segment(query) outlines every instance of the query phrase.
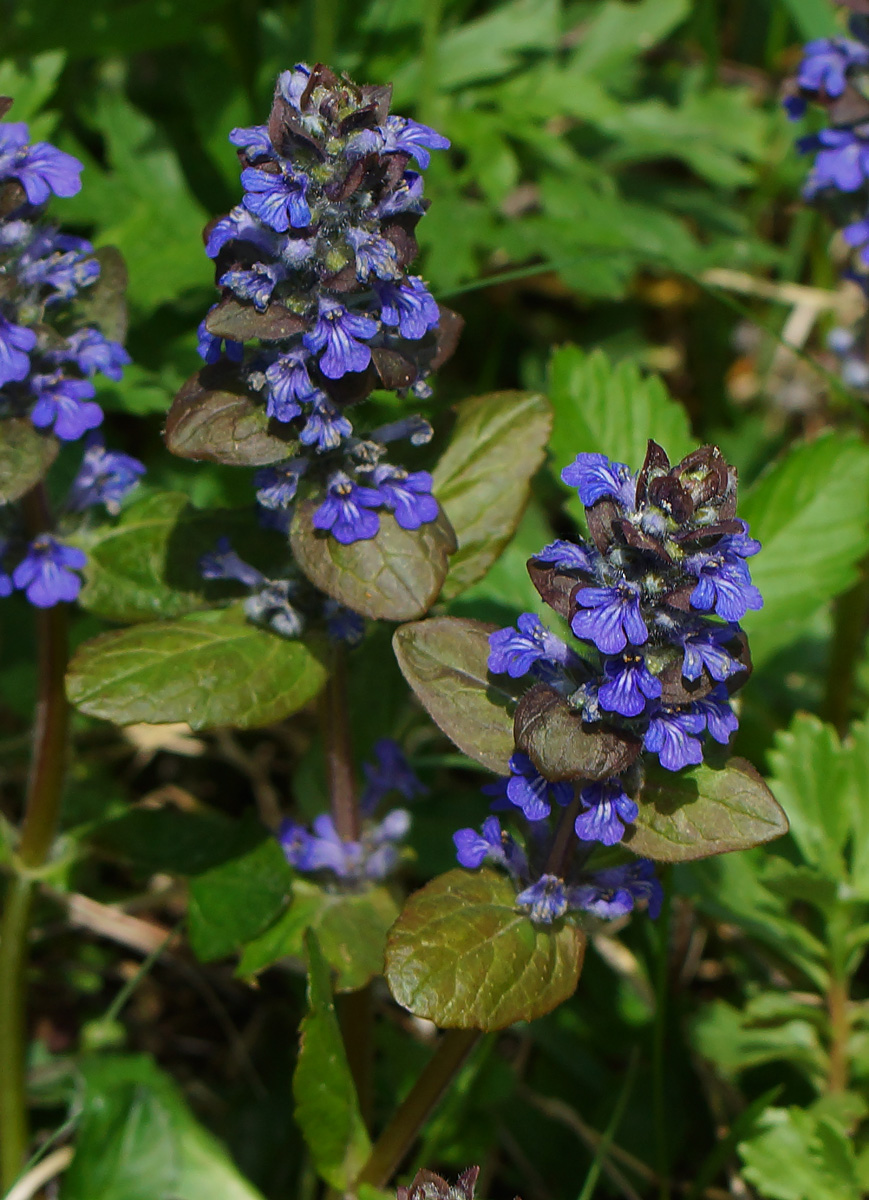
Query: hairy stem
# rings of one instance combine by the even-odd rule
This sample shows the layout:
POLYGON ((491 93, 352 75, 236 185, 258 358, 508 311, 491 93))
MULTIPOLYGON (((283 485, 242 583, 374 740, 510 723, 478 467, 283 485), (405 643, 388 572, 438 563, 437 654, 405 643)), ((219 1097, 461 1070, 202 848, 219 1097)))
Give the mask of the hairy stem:
POLYGON ((581 783, 576 783, 574 799, 562 812, 546 864, 543 872, 562 878, 566 875, 578 840, 575 834, 574 824, 581 806, 580 795, 581 783))
POLYGON ((34 891, 33 881, 21 875, 10 882, 4 897, 4 907, 0 937, 0 1188, 4 1192, 12 1186, 25 1164, 28 1141, 28 1132, 24 1061, 25 1027, 25 976, 27 953, 27 935, 34 891))
POLYGON ((480 1031, 452 1029, 443 1034, 437 1049, 415 1084, 375 1144, 369 1158, 355 1185, 366 1183, 382 1188, 386 1186, 408 1152, 425 1124, 481 1036, 480 1031))
POLYGON ((334 650, 332 668, 321 702, 321 719, 332 815, 338 835, 344 840, 358 841, 361 831, 361 818, 356 790, 347 700, 346 652, 342 646, 334 650))

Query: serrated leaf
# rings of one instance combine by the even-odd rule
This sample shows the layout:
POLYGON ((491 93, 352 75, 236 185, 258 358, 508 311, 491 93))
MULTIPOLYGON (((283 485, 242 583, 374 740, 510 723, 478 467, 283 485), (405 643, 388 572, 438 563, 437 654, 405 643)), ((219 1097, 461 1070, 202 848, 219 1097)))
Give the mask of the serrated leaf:
POLYGON ((28 418, 13 418, 3 419, 0 446, 0 504, 6 504, 19 498, 43 478, 58 454, 58 440, 52 435, 37 431, 28 418))
POLYGON ((426 522, 417 530, 403 530, 390 512, 379 512, 380 528, 375 537, 343 545, 330 535, 315 529, 311 521, 319 502, 307 501, 298 506, 290 529, 290 542, 296 561, 311 581, 324 592, 349 608, 370 618, 398 621, 410 620, 425 614, 437 598, 447 573, 449 556, 457 548, 453 531, 443 511, 434 522, 426 522))
POLYGON ((443 599, 450 600, 482 577, 504 549, 519 524, 530 494, 530 481, 543 460, 553 417, 545 396, 511 390, 474 398, 457 405, 458 420, 450 442, 433 473, 434 491, 454 529, 458 544, 441 593, 443 599))
POLYGON ((515 907, 515 888, 507 877, 485 869, 477 872, 454 870, 435 879, 411 896, 389 936, 386 954, 386 977, 394 999, 414 1014, 431 1020, 441 1027, 494 1031, 520 1020, 532 1021, 555 1008, 575 992, 582 966, 585 937, 572 923, 563 921, 547 927, 538 926, 515 907))
POLYGON ((243 854, 220 864, 191 879, 188 913, 188 929, 191 945, 196 956, 204 962, 224 957, 240 949, 243 944, 254 938, 275 919, 290 894, 292 874, 282 850, 275 839, 268 837, 243 854))
POLYGON ((857 578, 856 564, 869 550, 869 447, 856 436, 828 433, 814 441, 796 446, 762 476, 742 500, 739 512, 750 523, 752 535, 761 541, 762 551, 749 561, 753 580, 764 596, 764 608, 746 614, 743 624, 750 641, 755 666, 765 663, 779 649, 793 641, 826 601, 846 590, 857 578))
POLYGON ((122 724, 187 721, 195 730, 229 724, 241 728, 259 727, 287 717, 313 699, 324 684, 327 670, 315 645, 283 638, 248 622, 239 604, 226 609, 193 613, 174 621, 141 624, 128 630, 106 633, 81 645, 70 664, 66 685, 71 702, 85 713, 122 724))
POLYGON ((299 878, 294 881, 292 903, 276 922, 246 945, 237 972, 240 977, 251 977, 283 958, 303 956, 305 931, 310 928, 315 931, 324 956, 336 974, 335 989, 340 992, 357 990, 382 972, 386 935, 399 913, 395 899, 386 887, 375 887, 361 892, 345 893, 325 890, 313 882, 299 878))
POLYGON ((743 1160, 745 1177, 769 1200, 859 1200, 863 1193, 859 1183, 853 1142, 835 1122, 812 1111, 794 1107, 768 1109, 759 1120, 757 1132, 737 1146, 743 1160))
POLYGON ((329 966, 322 954, 315 935, 309 930, 305 936, 309 969, 308 1012, 301 1025, 301 1042, 293 1084, 296 1118, 318 1174, 332 1187, 342 1192, 349 1188, 367 1161, 371 1146, 360 1112, 359 1105, 331 995, 329 966))
POLYGON ((663 862, 684 862, 758 845, 783 835, 788 829, 787 818, 761 777, 747 760, 732 757, 724 768, 715 769, 705 764, 678 773, 649 767, 639 798, 639 814, 624 841, 634 853, 663 862))
POLYGON ((506 774, 510 757, 514 751, 513 710, 521 692, 521 686, 507 676, 494 676, 488 670, 489 634, 498 627, 468 619, 441 617, 402 626, 394 632, 393 645, 397 661, 407 681, 435 723, 462 751, 498 774, 506 774))
POLYGON ((281 425, 267 416, 264 406, 245 393, 228 390, 217 385, 221 376, 205 367, 191 377, 178 393, 168 414, 164 438, 170 452, 184 458, 239 466, 263 466, 291 457, 296 443, 282 436, 281 425))
MULTIPOLYGON (((555 350, 550 365, 550 397, 554 412, 554 426, 550 444, 556 478, 560 479, 560 472, 581 452, 603 453, 637 471, 644 461, 648 441, 651 437, 662 446, 674 463, 695 447, 685 410, 670 397, 664 384, 657 376, 643 376, 634 363, 626 362, 613 366, 601 350, 588 354, 578 347, 568 345, 555 350)), ((578 521, 584 520, 583 508, 574 490, 570 488, 571 498, 565 506, 578 521)))

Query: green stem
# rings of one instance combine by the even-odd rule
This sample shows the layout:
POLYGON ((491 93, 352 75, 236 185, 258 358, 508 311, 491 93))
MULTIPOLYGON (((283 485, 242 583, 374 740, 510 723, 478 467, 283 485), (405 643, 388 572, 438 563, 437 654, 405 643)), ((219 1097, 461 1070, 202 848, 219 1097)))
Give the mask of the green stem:
POLYGON ((325 688, 321 705, 321 719, 332 815, 338 835, 344 840, 357 841, 361 833, 361 818, 356 791, 347 698, 346 653, 343 647, 337 647, 333 654, 332 670, 325 688))
POLYGON ((373 1147, 372 1152, 356 1183, 357 1188, 363 1182, 382 1189, 386 1186, 408 1152, 425 1124, 481 1036, 480 1031, 453 1029, 444 1033, 436 1051, 411 1090, 373 1147))
POLYGON ((34 891, 34 881, 20 875, 10 882, 6 892, 0 939, 0 1188, 4 1192, 12 1186, 25 1164, 28 1141, 28 1129, 25 1078, 25 978, 27 955, 27 936, 34 891))
POLYGON ((574 826, 581 804, 579 796, 582 784, 576 782, 574 799, 562 812, 550 852, 543 873, 564 878, 575 850, 577 841, 574 826))
POLYGON ((328 65, 333 56, 339 19, 340 0, 311 0, 313 10, 312 19, 312 62, 328 65))
POLYGON ((423 9, 423 18, 420 68, 418 92, 418 109, 422 120, 427 123, 437 123, 439 116, 437 109, 437 100, 440 48, 439 41, 443 4, 442 0, 426 0, 423 9))
POLYGON ((850 977, 848 969, 848 945, 849 914, 847 905, 839 902, 828 921, 828 940, 830 947, 830 980, 826 996, 829 1025, 829 1044, 827 1090, 832 1093, 841 1093, 848 1089, 850 1066, 848 1048, 851 1030, 850 1015, 850 977))

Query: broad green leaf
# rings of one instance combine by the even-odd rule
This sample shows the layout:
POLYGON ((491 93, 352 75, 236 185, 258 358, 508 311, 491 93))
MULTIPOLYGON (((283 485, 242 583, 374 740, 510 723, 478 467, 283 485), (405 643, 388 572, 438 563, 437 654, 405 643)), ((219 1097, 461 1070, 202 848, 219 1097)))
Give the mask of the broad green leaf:
POLYGON ((297 562, 311 581, 327 594, 353 610, 373 619, 410 620, 425 614, 437 598, 447 573, 449 556, 456 549, 455 536, 442 511, 435 521, 423 524, 418 530, 403 530, 390 512, 379 512, 380 528, 375 537, 344 546, 334 538, 315 529, 311 521, 319 503, 308 500, 298 506, 290 531, 290 543, 297 562))
MULTIPOLYGON (((550 395, 555 415, 551 445, 555 477, 582 452, 603 453, 637 471, 644 460, 649 439, 654 437, 675 463, 697 444, 691 436, 686 412, 668 393, 662 381, 656 376, 644 377, 634 363, 624 362, 614 367, 600 350, 588 355, 576 346, 565 346, 555 351, 550 364, 550 395)), ((571 498, 566 507, 578 520, 582 520, 583 509, 574 490, 570 488, 571 498)))
POLYGON ((649 51, 654 44, 666 36, 689 15, 691 9, 690 0, 645 0, 641 3, 624 3, 619 0, 608 0, 602 5, 598 6, 578 42, 573 58, 573 65, 581 72, 608 81, 614 71, 628 62, 649 51))
POLYGON ((441 617, 402 626, 394 634, 393 645, 398 663, 407 681, 435 723, 462 751, 498 774, 506 774, 514 746, 513 711, 521 689, 507 676, 493 676, 488 672, 489 634, 497 627, 468 619, 441 617))
POLYGON ((305 930, 314 929, 323 954, 332 969, 336 972, 335 989, 340 992, 357 990, 382 972, 386 935, 399 913, 395 899, 386 887, 376 887, 360 892, 329 892, 311 881, 298 878, 294 881, 292 902, 278 920, 245 946, 237 974, 242 977, 252 976, 281 959, 303 957, 305 930))
POLYGON ((683 862, 751 847, 771 840, 788 832, 787 818, 761 777, 747 761, 732 757, 724 768, 718 769, 705 765, 678 772, 649 768, 639 798, 639 816, 625 840, 634 853, 662 862, 683 862))
POLYGON ((761 666, 778 650, 794 640, 822 605, 848 588, 857 578, 856 565, 869 549, 869 446, 856 436, 829 433, 814 441, 795 446, 763 475, 741 501, 739 515, 749 521, 752 535, 760 540, 763 550, 750 561, 752 577, 764 597, 764 608, 747 614, 742 624, 749 636, 754 663, 761 666))
POLYGON ((194 1119, 175 1083, 145 1056, 101 1057, 84 1060, 81 1069, 84 1082, 83 1105, 78 1125, 74 1159, 62 1182, 62 1200, 179 1200, 262 1200, 260 1193, 242 1177, 219 1142, 194 1119))
POLYGON ((861 1200, 863 1192, 860 1186, 853 1143, 837 1123, 812 1111, 793 1107, 768 1109, 759 1120, 757 1133, 739 1144, 738 1151, 743 1160, 745 1178, 770 1200, 861 1200))
POLYGON ((344 1045, 331 994, 329 966, 322 954, 315 935, 309 930, 305 936, 309 973, 308 996, 308 1015, 302 1020, 300 1049, 293 1081, 293 1090, 296 1103, 295 1116, 318 1174, 332 1187, 343 1192, 351 1186, 367 1160, 371 1147, 361 1114, 354 1084, 347 1061, 344 1045))
POLYGON ((183 458, 241 466, 261 466, 271 464, 292 456, 295 443, 281 436, 279 423, 270 420, 263 405, 248 395, 217 386, 220 376, 212 369, 204 368, 191 377, 178 393, 168 414, 164 436, 169 451, 183 458), (214 386, 208 381, 215 378, 214 386))
POLYGON ((55 50, 34 54, 34 47, 29 47, 26 60, 17 62, 11 58, 0 61, 0 95, 12 97, 15 102, 8 119, 14 121, 31 121, 43 108, 53 93, 65 63, 65 53, 55 50))
POLYGON ((262 726, 285 718, 306 705, 321 690, 327 672, 318 649, 301 641, 284 639, 249 622, 239 604, 226 609, 193 613, 175 620, 138 625, 128 630, 106 633, 81 645, 72 660, 67 678, 68 697, 83 712, 122 724, 187 721, 195 730, 229 724, 243 729, 262 726))
POLYGON ((262 840, 262 825, 255 819, 249 822, 232 819, 212 810, 186 811, 167 805, 159 808, 132 807, 118 816, 100 823, 86 835, 88 843, 97 847, 100 854, 132 863, 137 870, 152 873, 161 872, 184 876, 201 874, 255 846, 262 840))
POLYGON ((240 856, 230 859, 191 879, 188 915, 188 930, 192 948, 200 961, 209 961, 229 955, 256 936, 273 921, 284 905, 290 893, 292 874, 280 846, 274 838, 268 837, 240 856))
POLYGON ((497 1030, 520 1020, 531 1021, 554 1009, 575 992, 582 966, 585 936, 567 920, 548 927, 538 926, 515 907, 515 889, 508 877, 486 869, 476 872, 455 870, 436 878, 410 898, 389 936, 386 954, 386 977, 394 999, 415 1015, 432 1020, 440 1027, 497 1030))
POLYGON ((518 525, 530 494, 530 481, 543 460, 552 422, 551 410, 544 396, 515 391, 497 393, 468 400, 457 406, 458 420, 449 445, 433 472, 434 490, 455 532, 459 548, 450 560, 449 571, 441 593, 443 599, 451 599, 482 577, 508 543, 518 525))
POLYGON ((692 1040, 703 1057, 711 1061, 727 1079, 736 1080, 741 1072, 771 1062, 788 1062, 805 1075, 814 1086, 823 1087, 828 1061, 821 1039, 822 1020, 816 1010, 785 995, 762 993, 753 997, 741 1010, 720 999, 703 1006, 692 1024, 692 1040))
POLYGON ((2 435, 0 442, 0 504, 5 504, 17 499, 42 479, 58 454, 58 441, 54 436, 37 431, 28 418, 13 418, 3 418, 2 435))
POLYGON ((843 31, 836 20, 836 9, 825 0, 784 0, 784 4, 803 39, 807 41, 820 38, 841 36, 843 31))

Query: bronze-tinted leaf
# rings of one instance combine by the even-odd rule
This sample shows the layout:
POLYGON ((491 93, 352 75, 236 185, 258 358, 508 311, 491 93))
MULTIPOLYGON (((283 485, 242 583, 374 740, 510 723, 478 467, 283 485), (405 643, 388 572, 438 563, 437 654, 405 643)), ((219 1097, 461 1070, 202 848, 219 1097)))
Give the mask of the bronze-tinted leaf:
POLYGON ((575 610, 574 595, 576 589, 584 585, 583 581, 574 573, 569 573, 549 563, 532 558, 525 564, 531 581, 545 603, 566 620, 569 620, 575 610))
POLYGON ((125 261, 119 249, 113 246, 102 246, 93 253, 100 265, 100 273, 96 281, 79 295, 75 305, 86 321, 97 325, 103 334, 111 340, 122 343, 126 340, 128 321, 127 305, 125 296, 128 284, 128 274, 125 261))
POLYGON ((206 328, 214 336, 240 342, 258 338, 264 341, 281 340, 308 329, 308 322, 282 304, 274 302, 261 314, 251 305, 243 304, 230 296, 226 296, 206 316, 206 328))
POLYGON ((636 760, 641 747, 640 741, 628 733, 603 724, 585 724, 578 713, 571 710, 565 699, 545 684, 537 684, 521 698, 515 714, 514 731, 516 746, 528 755, 541 774, 551 781, 582 779, 598 780, 621 774, 636 760))
POLYGON ((58 454, 58 440, 52 435, 36 430, 29 419, 25 417, 3 418, 0 442, 0 505, 16 500, 42 479, 58 454))
POLYGON ((264 406, 245 393, 208 385, 213 380, 226 379, 227 375, 206 366, 191 377, 178 393, 168 415, 164 437, 168 450, 181 457, 231 465, 260 466, 278 462, 291 456, 297 443, 283 436, 283 427, 267 417, 264 406))

